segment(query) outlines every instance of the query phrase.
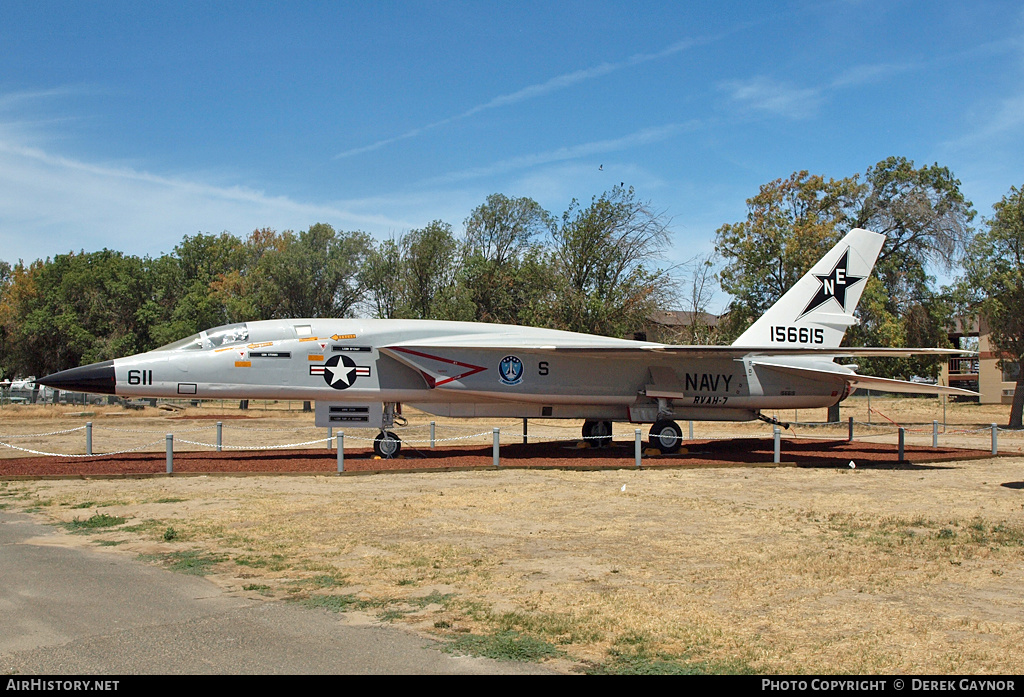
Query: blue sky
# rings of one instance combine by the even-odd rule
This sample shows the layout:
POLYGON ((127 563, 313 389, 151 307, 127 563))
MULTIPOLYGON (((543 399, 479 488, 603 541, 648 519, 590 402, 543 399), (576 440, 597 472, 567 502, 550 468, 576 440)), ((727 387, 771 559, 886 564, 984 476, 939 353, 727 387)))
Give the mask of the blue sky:
POLYGON ((139 255, 169 253, 185 234, 226 231, 243 237, 257 227, 304 230, 317 221, 386 238, 441 218, 461 233, 464 218, 491 193, 532 197, 557 216, 576 198, 585 202, 622 181, 672 218, 673 248, 665 261, 677 263, 712 249, 715 229, 746 216, 745 202, 763 184, 802 169, 832 177, 850 176, 893 154, 950 167, 982 216, 1014 185, 1024 185, 1024 7, 1018 2, 915 2, 856 0, 837 2, 402 2, 0 2, 0 259, 12 262, 105 247, 139 255))

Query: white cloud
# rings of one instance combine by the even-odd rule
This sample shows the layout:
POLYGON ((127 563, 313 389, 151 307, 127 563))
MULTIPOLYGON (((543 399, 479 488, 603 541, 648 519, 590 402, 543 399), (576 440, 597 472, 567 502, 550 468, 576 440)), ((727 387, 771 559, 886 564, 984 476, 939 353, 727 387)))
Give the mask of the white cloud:
POLYGON ((27 261, 73 250, 110 248, 133 254, 157 254, 171 250, 187 234, 227 230, 242 237, 255 228, 302 229, 319 220, 343 229, 363 229, 376 235, 412 227, 414 223, 400 217, 389 217, 373 212, 382 208, 362 201, 336 202, 321 204, 297 201, 239 186, 219 186, 181 178, 165 177, 129 168, 82 162, 12 142, 0 133, 0 259, 11 261, 22 258, 27 261))
POLYGON ((763 76, 758 76, 750 79, 721 82, 719 88, 728 93, 730 98, 745 109, 768 112, 772 114, 792 119, 802 119, 814 117, 823 98, 819 89, 801 88, 763 76))
POLYGON ((984 116, 977 119, 975 128, 949 144, 955 147, 971 147, 981 145, 994 145, 1001 144, 1006 136, 1020 136, 1024 130, 1024 92, 1002 100, 989 110, 979 109, 984 112, 984 116))
POLYGON ((879 82, 902 73, 921 68, 922 64, 912 63, 877 63, 857 65, 847 69, 832 81, 829 86, 835 88, 864 85, 879 82))

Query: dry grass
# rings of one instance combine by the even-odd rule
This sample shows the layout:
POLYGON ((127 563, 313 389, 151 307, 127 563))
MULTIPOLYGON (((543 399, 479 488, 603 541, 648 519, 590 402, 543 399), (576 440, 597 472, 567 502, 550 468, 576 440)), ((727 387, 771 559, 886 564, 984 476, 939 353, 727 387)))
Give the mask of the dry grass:
MULTIPOLYGON (((149 407, 137 412, 117 406, 81 406, 7 405, 0 409, 0 435, 46 433, 74 429, 68 433, 8 441, 12 444, 41 452, 72 454, 85 452, 84 423, 92 421, 94 452, 113 452, 133 448, 162 452, 166 433, 174 433, 176 450, 199 450, 183 441, 214 442, 216 420, 224 420, 224 444, 262 446, 326 439, 326 429, 313 429, 313 415, 301 412, 302 402, 262 402, 252 402, 248 411, 239 411, 236 402, 208 402, 202 406, 170 411, 149 407)), ((943 445, 986 449, 991 439, 987 429, 991 423, 1006 424, 1010 407, 1004 405, 982 405, 917 398, 872 398, 870 412, 867 397, 856 396, 842 403, 842 423, 825 426, 826 410, 787 410, 765 414, 793 424, 783 437, 843 437, 847 432, 846 418, 855 418, 857 438, 896 443, 896 426, 907 426, 907 444, 931 444, 932 420, 938 421, 943 445)), ((429 423, 435 420, 437 439, 475 437, 465 442, 491 443, 493 426, 501 429, 503 443, 522 441, 522 419, 443 419, 406 408, 407 425, 401 438, 419 448, 429 447, 429 423)), ((772 427, 758 421, 744 423, 694 422, 694 438, 770 435, 772 427)), ((532 418, 527 426, 530 436, 570 440, 580 436, 580 422, 532 418)), ((1024 434, 1006 433, 1001 440, 1011 452, 1024 452, 1024 434)), ((346 442, 355 448, 368 446, 373 434, 357 430, 346 435, 346 442)), ((615 423, 614 438, 632 440, 635 424, 615 423)), ((22 451, 0 446, 0 458, 25 457, 22 451)), ((304 447, 326 448, 326 442, 304 447)), ((689 423, 682 422, 685 437, 689 423)))
MULTIPOLYGON (((170 479, 0 482, 0 507, 34 511, 53 521, 69 522, 99 513, 128 519, 125 524, 66 536, 166 564, 200 560, 212 580, 235 593, 347 609, 350 616, 405 623, 416 631, 452 638, 506 634, 534 639, 563 653, 553 664, 567 668, 620 671, 662 668, 717 672, 814 673, 1019 673, 1024 671, 1024 611, 1018 599, 1024 570, 1024 457, 1011 457, 916 470, 727 469, 607 472, 493 471, 341 477, 191 477, 170 479)), ((886 415, 931 424, 892 401, 886 415)), ((966 424, 1006 420, 999 418, 965 408, 966 424)))

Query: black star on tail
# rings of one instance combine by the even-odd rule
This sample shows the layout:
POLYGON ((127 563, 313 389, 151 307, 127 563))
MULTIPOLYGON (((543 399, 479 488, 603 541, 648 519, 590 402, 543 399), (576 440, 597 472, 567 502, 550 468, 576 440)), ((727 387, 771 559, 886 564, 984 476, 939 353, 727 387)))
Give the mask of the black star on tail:
POLYGON ((867 278, 848 275, 848 265, 849 247, 843 254, 830 273, 823 275, 813 274, 822 285, 801 314, 801 317, 823 305, 831 299, 835 299, 839 304, 842 310, 846 312, 846 294, 848 289, 867 278))

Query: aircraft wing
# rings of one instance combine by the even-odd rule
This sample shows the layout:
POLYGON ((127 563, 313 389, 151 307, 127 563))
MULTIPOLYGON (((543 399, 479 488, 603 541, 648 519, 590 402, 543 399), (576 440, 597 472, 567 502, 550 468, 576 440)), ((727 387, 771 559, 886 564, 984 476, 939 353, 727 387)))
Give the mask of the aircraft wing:
POLYGON ((548 347, 555 352, 566 353, 637 354, 645 353, 678 355, 689 358, 741 358, 749 356, 797 356, 872 357, 904 358, 925 355, 937 356, 946 355, 968 355, 974 352, 955 349, 935 348, 890 348, 868 347, 831 348, 819 347, 753 347, 733 346, 669 345, 652 344, 646 347, 629 349, 606 347, 580 347, 568 346, 548 347))
POLYGON ((556 345, 549 340, 518 336, 493 336, 467 335, 462 337, 441 337, 405 342, 387 347, 393 349, 494 349, 525 350, 566 354, 599 354, 609 356, 636 357, 668 354, 688 358, 739 358, 762 355, 796 356, 873 357, 903 358, 918 356, 969 355, 974 352, 944 348, 894 348, 860 347, 833 348, 817 347, 795 347, 680 345, 673 345, 599 337, 584 337, 590 341, 560 341, 556 345))
POLYGON ((551 337, 497 336, 464 335, 439 337, 400 343, 381 348, 382 352, 419 371, 431 388, 457 385, 461 379, 482 371, 486 367, 452 358, 451 351, 527 351, 565 355, 596 355, 641 361, 659 358, 704 359, 735 359, 752 358, 755 365, 790 374, 818 380, 831 379, 861 388, 904 393, 961 395, 976 396, 974 392, 957 388, 860 375, 837 366, 835 370, 778 364, 770 361, 771 357, 817 356, 825 358, 856 357, 894 357, 962 355, 972 353, 955 349, 937 348, 840 348, 782 347, 778 348, 730 346, 671 345, 598 337, 555 344, 548 343, 551 337), (451 357, 443 357, 432 354, 439 349, 451 357))
POLYGON ((753 361, 753 365, 797 376, 818 380, 832 378, 843 381, 856 388, 871 389, 888 392, 941 395, 959 395, 977 397, 977 393, 959 388, 904 381, 900 380, 806 367, 784 365, 761 361, 753 361))

